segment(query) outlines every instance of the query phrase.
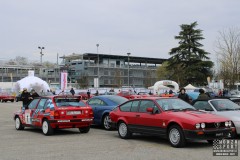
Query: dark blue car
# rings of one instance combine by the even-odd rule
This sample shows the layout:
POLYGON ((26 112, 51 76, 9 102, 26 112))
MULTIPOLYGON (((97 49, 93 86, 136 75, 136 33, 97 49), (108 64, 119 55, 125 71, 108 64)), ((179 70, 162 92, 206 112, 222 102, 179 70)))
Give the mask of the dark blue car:
POLYGON ((109 130, 111 129, 111 120, 109 116, 109 112, 116 107, 121 104, 129 100, 125 98, 120 96, 114 95, 102 95, 100 96, 96 96, 88 100, 87 103, 90 107, 92 107, 94 115, 94 119, 93 124, 98 125, 104 126, 103 127, 104 129, 109 130))

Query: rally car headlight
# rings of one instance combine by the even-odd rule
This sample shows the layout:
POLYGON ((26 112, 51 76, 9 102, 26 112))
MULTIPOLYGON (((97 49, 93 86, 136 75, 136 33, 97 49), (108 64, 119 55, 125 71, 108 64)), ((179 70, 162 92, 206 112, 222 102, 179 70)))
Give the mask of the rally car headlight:
POLYGON ((201 123, 201 128, 205 129, 204 128, 206 127, 205 123, 201 123))
POLYGON ((199 129, 200 128, 200 124, 198 123, 195 125, 196 129, 199 129))

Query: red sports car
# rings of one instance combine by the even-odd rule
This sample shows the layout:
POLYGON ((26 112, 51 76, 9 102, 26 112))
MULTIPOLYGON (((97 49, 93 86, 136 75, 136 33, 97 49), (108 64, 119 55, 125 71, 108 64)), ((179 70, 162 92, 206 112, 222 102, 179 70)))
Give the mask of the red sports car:
POLYGON ((1 102, 5 102, 9 101, 14 102, 15 98, 16 97, 8 93, 0 93, 0 100, 1 102))
POLYGON ((122 91, 120 92, 116 95, 124 97, 130 100, 133 99, 143 98, 142 97, 141 95, 138 95, 128 91, 122 91))
POLYGON ((188 139, 195 139, 206 140, 210 143, 215 139, 220 139, 230 137, 235 130, 232 126, 232 122, 226 118, 202 112, 195 110, 193 106, 179 99, 175 98, 154 97, 135 99, 124 103, 116 108, 110 112, 110 117, 112 122, 112 126, 117 126, 119 136, 124 139, 132 137, 132 133, 140 133, 145 134, 156 135, 164 137, 169 139, 169 141, 173 147, 183 147, 188 139))
POLYGON ((42 128, 43 135, 49 135, 53 134, 54 129, 71 128, 79 128, 79 132, 85 133, 89 132, 93 119, 93 112, 91 108, 85 103, 80 100, 81 96, 71 96, 52 96, 40 97, 32 100, 26 109, 23 109, 15 113, 14 114, 15 126, 17 130, 22 130, 26 127, 33 127, 42 128))

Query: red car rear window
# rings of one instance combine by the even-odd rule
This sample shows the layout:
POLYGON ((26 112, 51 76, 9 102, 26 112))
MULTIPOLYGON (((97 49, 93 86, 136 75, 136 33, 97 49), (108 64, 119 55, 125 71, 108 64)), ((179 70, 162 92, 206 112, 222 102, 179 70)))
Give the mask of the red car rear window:
POLYGON ((86 105, 85 103, 79 100, 79 98, 55 98, 56 106, 59 107, 85 107, 86 105))

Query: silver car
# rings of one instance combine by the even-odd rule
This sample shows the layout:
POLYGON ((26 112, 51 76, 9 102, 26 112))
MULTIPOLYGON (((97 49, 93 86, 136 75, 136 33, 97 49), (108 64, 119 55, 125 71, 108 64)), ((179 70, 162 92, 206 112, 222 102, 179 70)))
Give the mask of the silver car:
POLYGON ((240 106, 228 99, 208 99, 204 100, 204 99, 202 100, 195 100, 193 103, 193 105, 196 109, 218 115, 231 119, 236 129, 236 133, 231 136, 234 137, 237 135, 240 135, 240 106))

